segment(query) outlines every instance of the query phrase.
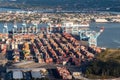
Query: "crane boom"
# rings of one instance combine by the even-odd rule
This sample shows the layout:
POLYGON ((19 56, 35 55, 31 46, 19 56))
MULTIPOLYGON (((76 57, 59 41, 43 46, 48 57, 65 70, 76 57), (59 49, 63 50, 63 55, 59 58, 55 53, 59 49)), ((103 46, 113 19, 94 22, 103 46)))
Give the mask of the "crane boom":
POLYGON ((99 32, 94 31, 90 30, 81 30, 79 31, 80 39, 81 40, 88 40, 89 47, 90 46, 97 46, 97 39, 99 36, 104 30, 104 28, 101 28, 99 32))

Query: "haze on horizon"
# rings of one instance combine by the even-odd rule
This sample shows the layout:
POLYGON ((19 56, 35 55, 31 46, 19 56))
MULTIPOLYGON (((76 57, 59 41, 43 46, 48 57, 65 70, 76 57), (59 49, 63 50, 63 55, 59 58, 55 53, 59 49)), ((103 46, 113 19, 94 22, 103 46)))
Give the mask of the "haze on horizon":
POLYGON ((0 7, 5 7, 20 8, 26 8, 35 7, 39 8, 37 7, 44 8, 59 8, 57 7, 64 9, 70 9, 74 10, 72 9, 79 10, 87 9, 94 10, 107 10, 120 11, 120 0, 0 0, 0 7))

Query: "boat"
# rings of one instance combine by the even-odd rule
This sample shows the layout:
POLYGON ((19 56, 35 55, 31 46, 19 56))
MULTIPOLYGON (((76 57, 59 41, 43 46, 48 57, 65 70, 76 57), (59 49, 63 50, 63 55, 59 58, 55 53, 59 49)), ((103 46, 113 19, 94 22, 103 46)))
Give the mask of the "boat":
POLYGON ((100 19, 95 19, 95 22, 100 23, 110 22, 106 19, 102 19, 98 18, 100 19))

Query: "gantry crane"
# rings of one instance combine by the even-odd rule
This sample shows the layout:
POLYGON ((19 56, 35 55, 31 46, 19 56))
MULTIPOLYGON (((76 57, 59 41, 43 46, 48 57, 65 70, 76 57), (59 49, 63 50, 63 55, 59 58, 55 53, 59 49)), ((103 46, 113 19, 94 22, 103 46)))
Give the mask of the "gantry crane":
POLYGON ((8 33, 8 27, 6 22, 3 27, 3 33, 8 33))
POLYGON ((104 31, 104 28, 101 28, 99 32, 94 31, 90 30, 81 30, 79 31, 80 39, 81 40, 87 40, 90 47, 91 46, 95 46, 96 48, 97 44, 97 39, 100 34, 104 31))
POLYGON ((35 30, 33 30, 33 33, 38 33, 38 24, 37 23, 33 23, 35 30))
POLYGON ((13 34, 14 36, 14 32, 17 31, 17 25, 18 24, 14 23, 13 27, 12 31, 13 29, 13 34))
POLYGON ((26 28, 27 26, 24 20, 23 21, 22 26, 23 24, 22 29, 22 33, 26 33, 27 32, 26 28))

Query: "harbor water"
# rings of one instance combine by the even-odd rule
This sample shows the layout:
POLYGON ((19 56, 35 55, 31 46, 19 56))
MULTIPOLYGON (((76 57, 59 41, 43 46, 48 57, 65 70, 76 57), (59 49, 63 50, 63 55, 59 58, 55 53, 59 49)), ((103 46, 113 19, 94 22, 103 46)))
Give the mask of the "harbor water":
POLYGON ((103 33, 98 37, 98 46, 102 47, 113 48, 120 48, 120 23, 91 23, 90 25, 90 29, 97 31, 99 31, 100 26, 101 27, 104 27, 105 28, 103 33))
MULTIPOLYGON (((120 23, 90 23, 90 29, 94 30, 98 32, 100 28, 100 27, 104 27, 105 29, 103 33, 98 37, 98 45, 99 47, 114 48, 120 48, 120 23)), ((10 31, 11 29, 12 31, 13 23, 8 23, 8 27, 10 31)), ((0 23, 0 32, 2 33, 4 23, 0 23)), ((18 23, 17 25, 18 27, 22 27, 22 23, 18 23)), ((39 27, 42 26, 47 26, 44 24, 40 24, 39 27)), ((30 24, 26 25, 28 26, 32 25, 30 24)))

